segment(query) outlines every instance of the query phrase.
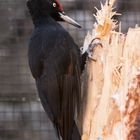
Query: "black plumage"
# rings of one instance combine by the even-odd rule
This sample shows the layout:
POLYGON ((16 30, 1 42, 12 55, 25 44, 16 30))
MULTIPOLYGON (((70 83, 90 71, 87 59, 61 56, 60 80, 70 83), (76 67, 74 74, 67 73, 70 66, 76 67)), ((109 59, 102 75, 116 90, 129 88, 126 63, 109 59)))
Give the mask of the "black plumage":
POLYGON ((80 84, 81 66, 83 69, 83 64, 81 61, 80 51, 78 47, 73 40, 67 31, 58 23, 55 21, 61 19, 58 14, 62 9, 57 1, 51 0, 28 0, 27 5, 30 11, 35 27, 29 43, 29 54, 28 52, 29 60, 29 64, 33 77, 35 78, 36 84, 41 102, 50 119, 53 123, 57 131, 59 138, 62 137, 63 140, 81 140, 80 134, 77 127, 74 119, 80 107, 80 84), (57 5, 56 9, 53 12, 54 1, 57 5))

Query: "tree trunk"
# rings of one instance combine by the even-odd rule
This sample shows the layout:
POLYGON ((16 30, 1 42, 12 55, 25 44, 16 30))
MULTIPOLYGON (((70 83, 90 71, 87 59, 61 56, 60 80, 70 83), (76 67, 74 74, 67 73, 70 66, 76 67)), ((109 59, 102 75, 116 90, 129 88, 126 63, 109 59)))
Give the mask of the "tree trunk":
POLYGON ((140 140, 140 28, 136 28, 134 29, 129 29, 127 36, 117 32, 113 32, 109 34, 106 38, 102 39, 102 43, 103 47, 99 45, 93 50, 94 54, 94 61, 90 59, 87 60, 86 71, 85 69, 83 84, 82 82, 83 97, 82 95, 83 101, 81 115, 79 120, 79 124, 83 124, 78 126, 81 128, 82 136, 82 140, 140 140))

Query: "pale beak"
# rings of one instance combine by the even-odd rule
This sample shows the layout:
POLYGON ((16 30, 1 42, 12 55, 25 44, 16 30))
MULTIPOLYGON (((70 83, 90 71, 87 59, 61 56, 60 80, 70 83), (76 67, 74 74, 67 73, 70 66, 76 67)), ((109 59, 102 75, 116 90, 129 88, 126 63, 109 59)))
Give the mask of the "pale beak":
POLYGON ((60 18, 72 25, 76 27, 81 28, 81 27, 78 23, 68 16, 63 13, 60 13, 59 11, 60 18))

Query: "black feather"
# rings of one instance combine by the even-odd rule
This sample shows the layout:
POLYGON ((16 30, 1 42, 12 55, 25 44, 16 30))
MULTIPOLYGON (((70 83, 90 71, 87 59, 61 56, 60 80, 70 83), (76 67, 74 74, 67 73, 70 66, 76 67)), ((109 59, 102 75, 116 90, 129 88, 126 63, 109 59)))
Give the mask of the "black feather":
POLYGON ((63 140, 80 140, 80 135, 78 130, 74 119, 76 111, 79 111, 80 105, 80 75, 81 74, 80 67, 80 52, 77 45, 74 42, 70 35, 56 22, 50 17, 45 18, 41 17, 34 21, 35 29, 31 38, 29 46, 29 63, 32 74, 36 81, 38 91, 42 104, 50 119, 53 123, 58 132, 58 136, 63 138, 63 140))

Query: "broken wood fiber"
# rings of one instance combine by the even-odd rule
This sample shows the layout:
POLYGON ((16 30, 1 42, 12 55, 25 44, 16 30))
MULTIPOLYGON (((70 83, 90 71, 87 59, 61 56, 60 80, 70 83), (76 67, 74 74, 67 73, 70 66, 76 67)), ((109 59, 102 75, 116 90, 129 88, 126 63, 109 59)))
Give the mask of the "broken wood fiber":
POLYGON ((130 28, 126 36, 121 33, 117 32, 111 32, 106 38, 102 39, 102 43, 103 47, 100 46, 100 45, 94 48, 94 58, 97 61, 88 60, 87 63, 84 78, 82 85, 84 85, 83 95, 82 114, 79 122, 83 122, 81 127, 82 136, 82 140, 140 140, 140 94, 140 28, 130 28))

